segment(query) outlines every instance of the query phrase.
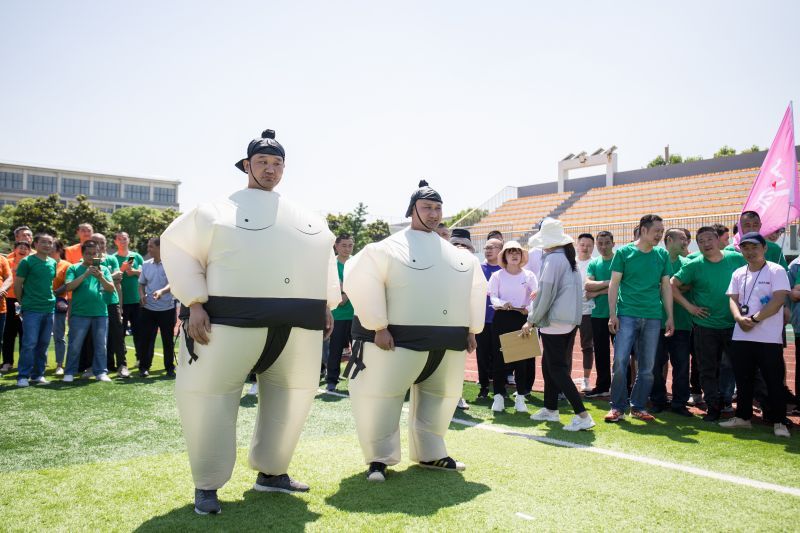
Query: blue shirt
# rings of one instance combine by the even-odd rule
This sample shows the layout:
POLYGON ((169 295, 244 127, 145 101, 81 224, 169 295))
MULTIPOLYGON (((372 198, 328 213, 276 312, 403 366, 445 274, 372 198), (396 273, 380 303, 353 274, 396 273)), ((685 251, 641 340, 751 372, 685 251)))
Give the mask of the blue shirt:
MULTIPOLYGON (((482 263, 481 266, 485 277, 487 281, 488 281, 492 274, 502 268, 498 265, 490 265, 486 263, 482 263)), ((491 304, 490 298, 487 293, 486 302, 486 308, 485 323, 489 324, 493 322, 494 313, 495 311, 491 304)))
POLYGON ((167 277, 162 262, 155 263, 153 259, 149 259, 142 264, 141 271, 139 278, 139 284, 144 287, 146 297, 146 301, 142 302, 143 308, 153 311, 162 311, 174 309, 174 300, 171 292, 162 295, 158 301, 153 298, 153 292, 162 289, 168 285, 167 277))

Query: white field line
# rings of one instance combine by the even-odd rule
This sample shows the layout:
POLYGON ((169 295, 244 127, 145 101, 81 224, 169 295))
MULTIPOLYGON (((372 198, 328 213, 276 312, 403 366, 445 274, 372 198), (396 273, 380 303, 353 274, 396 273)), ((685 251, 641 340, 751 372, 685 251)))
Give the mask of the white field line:
POLYGON ((516 516, 525 520, 533 520, 535 519, 531 516, 520 512, 515 513, 516 516))
MULTIPOLYGON (((454 417, 451 422, 474 428, 552 445, 560 446, 578 450, 660 467, 720 481, 727 482, 748 487, 777 492, 793 496, 800 497, 800 488, 790 487, 712 471, 700 468, 662 460, 581 444, 546 437, 527 434, 509 430, 483 422, 479 423, 454 417)), ((328 392, 319 388, 319 392, 341 397, 349 397, 345 394, 328 392)))

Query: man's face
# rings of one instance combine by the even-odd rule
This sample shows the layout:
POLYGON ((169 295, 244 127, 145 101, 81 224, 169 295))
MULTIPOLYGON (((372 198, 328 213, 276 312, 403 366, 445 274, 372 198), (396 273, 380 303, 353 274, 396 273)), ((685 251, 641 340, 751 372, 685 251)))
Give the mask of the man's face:
POLYGON ((106 253, 106 241, 105 237, 101 234, 92 234, 91 239, 97 242, 98 247, 98 251, 101 255, 106 253))
POLYGON ((664 227, 662 221, 656 221, 648 228, 641 228, 640 235, 640 240, 641 240, 653 246, 657 246, 661 241, 664 231, 664 227))
POLYGON ((252 188, 259 188, 264 190, 271 191, 278 185, 282 178, 284 167, 284 161, 282 157, 273 155, 263 154, 257 154, 244 161, 244 165, 249 177, 249 186, 252 188))
POLYGON ((16 242, 24 242, 33 243, 33 233, 29 230, 22 230, 14 234, 16 242))
POLYGON ((716 233, 712 231, 708 231, 698 234, 696 238, 699 250, 704 256, 708 256, 713 253, 719 250, 720 245, 719 240, 720 240, 716 233))
POLYGON ((77 235, 82 243, 83 242, 90 239, 93 233, 93 228, 89 225, 80 225, 77 231, 77 235))
POLYGON ((585 237, 578 240, 577 247, 578 254, 583 257, 591 256, 594 248, 594 241, 591 239, 585 237))
POLYGON ((672 254, 679 254, 687 248, 688 244, 688 240, 683 232, 676 232, 665 242, 668 251, 672 254))
POLYGON ((746 216, 748 217, 740 217, 740 231, 742 235, 752 232, 760 232, 761 226, 761 222, 760 217, 746 216))
POLYGON ((614 244, 613 240, 609 237, 604 235, 597 237, 596 242, 596 247, 598 251, 602 256, 606 257, 612 254, 614 244))
POLYGON ((89 246, 84 249, 82 254, 84 263, 91 263, 94 258, 98 256, 98 248, 95 246, 89 246))
POLYGON ((437 234, 444 239, 449 241, 451 234, 451 233, 448 227, 444 226, 439 226, 436 230, 437 234))
POLYGON ((414 208, 412 211, 412 222, 415 217, 424 224, 428 228, 436 228, 441 221, 442 217, 442 203, 431 200, 417 200, 414 208))
POLYGON ((17 254, 22 257, 28 256, 31 250, 30 246, 21 245, 16 247, 17 254))
POLYGON ((37 253, 48 255, 52 252, 53 249, 54 241, 52 237, 48 235, 40 236, 36 242, 36 247, 37 253))
POLYGON ((730 232, 726 232, 721 236, 719 238, 719 245, 721 249, 723 249, 729 245, 730 237, 730 232))
POLYGON ((764 259, 765 251, 765 247, 760 244, 752 243, 748 243, 741 244, 741 252, 744 257, 749 263, 753 264, 753 263, 757 264, 761 263, 764 259))
POLYGON ((489 239, 486 243, 484 247, 484 254, 485 258, 488 262, 492 263, 497 261, 498 254, 502 247, 502 242, 497 239, 489 239))
POLYGON ((156 245, 154 239, 149 239, 147 246, 147 252, 151 257, 155 258, 160 259, 160 246, 156 245))
POLYGON ((127 249, 129 245, 129 237, 127 233, 119 233, 115 238, 115 244, 118 248, 127 249))
POLYGON ((335 250, 338 256, 344 257, 346 258, 351 256, 353 251, 354 245, 354 241, 351 239, 343 239, 334 245, 335 250))

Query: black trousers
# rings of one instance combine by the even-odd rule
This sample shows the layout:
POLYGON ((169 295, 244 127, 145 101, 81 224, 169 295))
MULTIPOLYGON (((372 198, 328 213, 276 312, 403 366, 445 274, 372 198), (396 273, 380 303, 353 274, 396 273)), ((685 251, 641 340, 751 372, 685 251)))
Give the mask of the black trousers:
POLYGON ((138 331, 135 338, 136 348, 140 360, 139 367, 140 371, 150 370, 154 353, 156 338, 159 332, 161 333, 165 371, 174 371, 174 342, 173 333, 176 322, 176 313, 174 307, 164 311, 154 311, 141 307, 137 325, 138 331))
POLYGON ((694 332, 693 329, 691 333, 690 350, 690 390, 691 394, 702 394, 702 389, 700 383, 699 361, 694 348, 694 332))
POLYGON ((351 341, 352 320, 335 320, 333 330, 330 339, 327 366, 326 383, 336 385, 339 381, 339 377, 341 370, 341 364, 342 354, 345 348, 351 341))
POLYGON ((720 381, 719 376, 723 353, 729 350, 733 332, 733 328, 717 329, 694 326, 694 347, 699 360, 701 385, 705 401, 710 409, 721 408, 723 401, 720 389, 720 381))
POLYGON ((593 328, 590 315, 583 315, 581 323, 579 327, 579 334, 582 354, 583 356, 583 370, 591 370, 593 365, 594 356, 593 343, 593 328))
POLYGON ((108 314, 107 341, 107 367, 109 371, 113 371, 122 366, 127 366, 126 358, 125 333, 119 304, 110 304, 107 306, 108 314))
POLYGON ((505 385, 507 373, 510 369, 514 371, 517 393, 524 395, 531 392, 535 374, 535 359, 529 359, 506 364, 502 356, 501 347, 499 338, 502 334, 520 330, 527 320, 527 316, 517 311, 509 311, 499 310, 495 312, 492 327, 492 340, 498 357, 495 358, 493 368, 493 394, 506 395, 505 385))
POLYGON ((123 317, 122 321, 123 327, 123 331, 130 327, 131 335, 135 336, 139 313, 140 305, 139 303, 132 303, 130 304, 123 304, 122 309, 123 317))
POLYGON ((783 361, 783 348, 781 344, 775 344, 744 341, 732 341, 730 350, 737 387, 737 401, 736 416, 748 421, 753 415, 753 396, 757 370, 759 369, 766 384, 767 392, 766 403, 764 411, 764 419, 772 423, 783 422, 786 414, 786 400, 784 392, 785 365, 783 361))
POLYGON ((567 398, 576 414, 580 413, 586 410, 582 402, 581 397, 571 377, 572 363, 572 348, 577 330, 577 325, 570 333, 555 335, 540 333, 543 347, 542 366, 542 371, 544 379, 544 407, 551 410, 558 410, 558 395, 563 392, 567 398))
POLYGON ((19 336, 20 351, 21 350, 22 332, 23 334, 22 322, 16 312, 15 305, 17 300, 13 298, 6 298, 7 311, 6 312, 6 325, 3 333, 2 352, 2 358, 3 364, 8 364, 13 366, 16 340, 17 336, 19 336))
POLYGON ((593 341, 595 362, 595 366, 597 377, 595 389, 600 392, 610 391, 611 379, 611 366, 610 362, 611 352, 610 344, 613 340, 614 336, 610 332, 608 328, 608 318, 593 318, 591 320, 593 341))
POLYGON ((488 390, 490 380, 492 377, 494 361, 496 357, 501 357, 501 355, 495 352, 495 346, 493 341, 492 328, 492 323, 485 323, 484 328, 480 334, 476 335, 477 348, 476 349, 476 355, 478 371, 478 377, 481 390, 488 390))

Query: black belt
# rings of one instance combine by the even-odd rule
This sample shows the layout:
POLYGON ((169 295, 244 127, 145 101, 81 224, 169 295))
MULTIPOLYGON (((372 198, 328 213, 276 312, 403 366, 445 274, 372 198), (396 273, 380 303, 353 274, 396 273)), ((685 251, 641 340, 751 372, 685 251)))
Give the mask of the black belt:
MULTIPOLYGON (((268 334, 261 354, 252 371, 254 373, 262 373, 272 365, 284 349, 293 326, 311 330, 325 330, 327 301, 295 298, 256 298, 209 296, 208 301, 202 305, 207 313, 212 324, 246 328, 268 328, 268 334)), ((179 316, 183 321, 183 328, 185 340, 190 359, 189 364, 198 359, 195 349, 195 340, 188 335, 187 326, 190 310, 181 304, 179 316)))
MULTIPOLYGON (((359 372, 367 368, 363 362, 363 347, 364 341, 358 340, 353 343, 352 352, 344 373, 351 380, 355 379, 359 372)), ((414 383, 417 384, 426 380, 437 370, 443 359, 446 350, 433 350, 428 352, 428 357, 422 371, 414 383)))

